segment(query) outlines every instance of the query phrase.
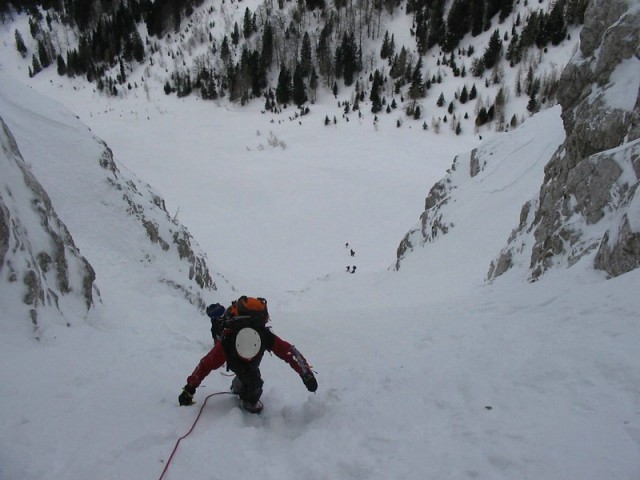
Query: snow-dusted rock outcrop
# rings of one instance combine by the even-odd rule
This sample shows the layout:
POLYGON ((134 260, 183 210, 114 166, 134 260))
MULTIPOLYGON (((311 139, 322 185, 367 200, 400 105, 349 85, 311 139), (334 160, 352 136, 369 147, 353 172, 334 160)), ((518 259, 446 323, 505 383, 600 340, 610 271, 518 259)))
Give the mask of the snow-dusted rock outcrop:
POLYGON ((534 280, 555 265, 571 266, 582 259, 593 262, 594 267, 616 276, 640 266, 640 196, 636 194, 640 178, 640 0, 616 0, 609 2, 592 0, 586 12, 580 50, 563 71, 558 90, 565 136, 559 137, 535 118, 546 113, 535 115, 519 129, 506 135, 499 135, 465 156, 456 159, 449 173, 430 190, 418 227, 408 233, 398 246, 396 269, 410 250, 445 237, 452 243, 456 234, 477 236, 479 249, 463 261, 470 261, 486 254, 486 237, 502 230, 504 218, 511 215, 512 227, 519 217, 512 212, 512 202, 523 195, 518 226, 505 234, 507 244, 492 262, 493 252, 485 258, 489 268, 488 279, 494 279, 517 265, 528 270, 527 276, 534 280), (542 186, 532 190, 520 180, 490 191, 480 185, 500 182, 501 178, 535 174, 547 148, 542 186), (478 209, 476 218, 460 218, 454 204, 466 201, 495 206, 490 216, 478 209), (485 200, 486 193, 507 201, 485 200), (528 129, 535 140, 529 141, 523 136, 528 129), (505 195, 516 186, 519 194, 505 195))
POLYGON ((432 187, 425 202, 425 209, 417 226, 406 234, 398 247, 396 269, 400 268, 401 264, 408 255, 419 247, 430 246, 426 256, 442 254, 437 247, 438 242, 448 242, 449 250, 457 251, 456 258, 445 259, 438 265, 432 264, 425 268, 448 268, 455 263, 462 262, 468 266, 473 262, 477 281, 482 281, 486 274, 486 266, 508 234, 523 202, 532 197, 538 189, 543 177, 544 166, 555 150, 564 140, 559 107, 554 107, 535 116, 513 131, 494 136, 467 154, 457 156, 446 176, 432 187), (470 237, 476 246, 470 252, 467 247, 470 237))
POLYGON ((43 304, 59 304, 60 297, 74 295, 82 300, 84 310, 57 307, 67 325, 83 318, 97 299, 103 303, 127 305, 144 295, 154 297, 158 289, 173 292, 177 298, 204 309, 207 293, 217 288, 208 268, 206 256, 183 225, 168 213, 163 199, 148 185, 114 161, 113 154, 106 144, 94 136, 86 126, 62 106, 3 76, 0 80, 0 111, 2 115, 2 174, 0 182, 0 308, 3 312, 15 307, 17 293, 31 309, 31 319, 36 322, 38 307, 43 304), (19 293, 14 286, 24 285, 19 293))
POLYGON ((560 80, 558 95, 563 110, 562 117, 567 139, 552 157, 545 169, 545 177, 538 198, 524 205, 519 226, 512 232, 507 245, 490 267, 489 278, 495 278, 512 267, 515 255, 530 255, 531 279, 536 279, 554 265, 570 266, 584 258, 589 258, 597 268, 615 277, 640 266, 640 196, 636 195, 640 178, 640 3, 636 0, 615 0, 610 2, 592 1, 587 9, 580 50, 564 70, 560 80), (533 235, 532 247, 522 247, 529 243, 533 235))
POLYGON ((3 314, 10 314, 9 304, 22 303, 25 307, 25 312, 30 318, 36 338, 40 331, 38 315, 39 310, 49 307, 61 309, 61 303, 72 304, 80 311, 90 308, 94 302, 94 289, 95 271, 78 250, 66 226, 59 218, 52 205, 50 198, 25 163, 13 136, 2 118, 0 118, 0 169, 2 176, 0 183, 0 283, 2 287, 0 298, 4 305, 3 314), (15 301, 16 297, 22 300, 15 301))

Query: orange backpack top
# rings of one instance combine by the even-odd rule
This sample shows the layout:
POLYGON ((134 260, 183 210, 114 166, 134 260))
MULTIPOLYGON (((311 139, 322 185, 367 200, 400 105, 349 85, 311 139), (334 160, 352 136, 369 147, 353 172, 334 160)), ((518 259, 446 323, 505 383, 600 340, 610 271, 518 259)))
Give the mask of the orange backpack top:
MULTIPOLYGON (((267 306, 267 302, 264 298, 243 296, 233 302, 221 316, 210 316, 212 324, 211 332, 215 340, 224 334, 222 333, 231 331, 238 332, 242 329, 247 327, 252 328, 258 328, 265 327, 269 320, 269 316, 267 306)), ((213 314, 213 309, 210 305, 211 310, 213 314)))
POLYGON ((268 321, 269 317, 266 299, 259 297, 254 297, 242 296, 236 301, 234 301, 229 309, 229 316, 236 317, 248 317, 255 318, 264 322, 265 323, 268 321))

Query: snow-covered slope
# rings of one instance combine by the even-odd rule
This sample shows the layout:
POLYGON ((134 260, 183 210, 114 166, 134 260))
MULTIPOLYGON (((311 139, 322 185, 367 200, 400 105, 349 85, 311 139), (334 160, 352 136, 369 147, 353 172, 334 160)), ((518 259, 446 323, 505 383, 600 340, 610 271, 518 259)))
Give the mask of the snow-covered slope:
POLYGON ((83 318, 88 310, 99 297, 94 289, 95 271, 79 252, 67 228, 57 215, 47 194, 24 161, 14 138, 4 120, 0 117, 0 160, 2 164, 2 181, 0 188, 0 269, 2 273, 0 299, 4 316, 3 329, 7 332, 24 332, 30 328, 37 339, 46 331, 48 322, 53 321, 69 325, 73 321, 83 318))
MULTIPOLYGON (((274 357, 264 358, 265 410, 260 417, 244 414, 231 397, 214 397, 207 404, 194 432, 181 445, 169 466, 167 477, 297 479, 301 478, 408 479, 477 478, 512 479, 635 479, 640 471, 640 403, 638 357, 640 298, 636 295, 640 274, 635 271, 608 282, 588 268, 557 271, 532 285, 509 273, 487 286, 482 280, 486 271, 485 252, 499 250, 521 197, 540 180, 542 164, 522 145, 548 134, 559 121, 557 109, 534 118, 531 125, 478 146, 485 170, 467 181, 470 193, 457 202, 455 227, 427 248, 416 250, 398 271, 331 271, 303 291, 287 292, 285 263, 276 283, 264 275, 262 286, 269 291, 274 330, 301 350, 315 366, 320 386, 316 395, 309 394, 292 371, 274 357), (493 224, 496 232, 479 238, 474 226, 490 231, 493 224), (510 204, 504 218, 495 202, 510 204), (523 164, 532 160, 530 173, 523 164)), ((101 241, 103 257, 95 261, 104 301, 89 324, 59 332, 54 341, 37 343, 18 333, 2 332, 0 429, 8 433, 0 437, 0 477, 11 479, 159 478, 177 438, 190 428, 197 410, 176 405, 180 386, 210 345, 207 322, 188 304, 146 274, 156 264, 120 263, 119 238, 105 235, 101 241)), ((297 238, 314 254, 310 224, 332 233, 336 225, 324 216, 310 215, 320 204, 289 200, 263 221, 297 218, 297 238)), ((92 263, 94 249, 82 240, 90 229, 107 229, 96 217, 90 223, 74 189, 58 190, 60 211, 92 263)), ((165 183, 172 196, 197 211, 189 216, 203 230, 212 219, 208 202, 188 203, 194 185, 178 181, 165 183)), ((347 190, 339 183, 325 190, 326 199, 372 195, 373 172, 366 182, 351 182, 347 190)), ((329 147, 315 129, 302 127, 290 136, 320 154, 329 147)), ((200 405, 208 393, 227 390, 230 379, 214 371, 195 395, 200 405)), ((334 130, 333 143, 343 146, 367 140, 367 135, 353 135, 366 125, 334 130)), ((247 230, 247 210, 229 212, 226 227, 233 232, 247 230)), ((60 141, 76 146, 78 130, 53 121, 60 141)), ((253 173, 257 165, 230 150, 239 177, 253 173)), ((341 158, 326 155, 324 167, 339 176, 349 165, 341 158)), ((37 108, 13 111, 14 125, 36 118, 37 108)), ((148 167, 151 171, 176 160, 159 154, 148 167)), ((407 201, 393 192, 381 191, 390 207, 407 201)), ((53 147, 39 140, 42 124, 29 148, 42 151, 53 147)), ((247 125, 228 111, 236 136, 247 125)), ((278 192, 285 176, 271 176, 269 186, 278 192)), ((128 235, 113 223, 123 219, 116 215, 109 218, 112 231, 128 235)), ((48 183, 67 181, 52 168, 48 183)), ((234 293, 227 289, 212 298, 228 301, 234 293)), ((45 106, 42 118, 51 118, 49 102, 37 97, 45 106)), ((448 159, 456 146, 439 144, 448 159)), ((273 166, 294 155, 288 147, 273 166)), ((391 159, 398 146, 390 142, 385 153, 391 159)), ((193 163, 191 168, 207 172, 207 162, 193 163)), ((319 264, 311 261, 305 274, 313 275, 319 264)), ((122 123, 118 113, 112 117, 112 130, 122 123)), ((246 252, 238 249, 236 256, 241 266, 246 252)), ((160 147, 173 139, 157 136, 160 147)), ((295 170, 298 183, 305 179, 304 172, 295 170)), ((358 215, 364 227, 372 219, 358 215)), ((381 163, 378 174, 389 179, 381 163)), ((250 282, 261 292, 258 277, 250 282)), ((432 151, 425 140, 422 152, 432 151)))
MULTIPOLYGON (((0 97, 0 110, 21 154, 33 175, 40 183, 51 199, 52 206, 69 229, 70 235, 96 272, 96 284, 104 299, 114 303, 110 282, 101 282, 102 278, 120 277, 119 283, 126 285, 133 296, 143 294, 148 288, 148 284, 139 284, 139 276, 129 273, 135 270, 147 276, 155 288, 174 290, 200 309, 204 306, 203 293, 216 289, 206 264, 206 256, 193 241, 186 228, 170 217, 164 205, 164 200, 147 185, 114 161, 111 149, 91 133, 82 123, 63 107, 3 76, 0 97)), ((32 232, 32 242, 37 242, 36 234, 32 232)))
POLYGON ((112 395, 125 399, 123 386, 136 391, 134 365, 148 373, 166 366, 152 354, 164 348, 156 341, 145 344, 150 324, 160 331, 180 332, 201 315, 205 303, 214 294, 229 294, 231 287, 220 275, 214 284, 206 264, 206 256, 183 225, 168 216, 161 196, 113 159, 110 149, 70 112, 60 105, 2 74, 0 82, 0 111, 2 115, 2 256, 0 287, 0 361, 3 366, 1 396, 6 401, 0 416, 3 434, 0 449, 0 478, 64 478, 69 476, 61 472, 74 456, 104 451, 112 441, 111 433, 101 438, 104 427, 126 418, 114 413, 112 395))
MULTIPOLYGON (((497 135, 470 152, 456 157, 447 175, 432 187, 425 203, 425 209, 417 226, 406 234, 399 247, 396 268, 415 268, 416 262, 410 252, 415 249, 427 251, 421 256, 427 257, 429 262, 425 269, 430 273, 433 269, 450 271, 461 268, 468 272, 472 268, 475 275, 467 280, 473 283, 481 282, 487 274, 490 261, 496 254, 495 247, 507 238, 520 212, 520 206, 537 193, 544 176, 544 167, 553 153, 565 138, 558 106, 535 116, 519 128, 510 132, 497 135), (455 252, 451 256, 443 252, 455 252), (443 247, 438 246, 442 242, 447 244, 443 247), (467 248, 471 240, 473 247, 467 248)), ((452 281, 460 281, 458 273, 452 273, 452 281)))
POLYGON ((177 226, 160 222, 159 198, 120 163, 115 171, 107 150, 81 123, 87 123, 135 173, 155 185, 197 238, 209 258, 215 258, 241 292, 216 279, 218 290, 202 294, 203 300, 227 302, 241 293, 267 294, 275 332, 296 345, 317 369, 319 392, 310 395, 287 365, 268 355, 263 363, 265 409, 261 417, 244 414, 231 396, 214 397, 208 402, 193 433, 181 443, 164 478, 371 479, 637 479, 640 471, 639 269, 609 280, 585 264, 551 271, 537 283, 526 283, 526 264, 485 284, 489 260, 500 251, 525 201, 535 195, 543 176, 544 157, 563 140, 558 108, 536 116, 520 128, 478 144, 475 139, 395 127, 395 118, 341 120, 327 129, 321 123, 331 110, 318 106, 311 115, 300 119, 260 114, 258 109, 218 108, 193 100, 130 98, 127 104, 85 91, 71 92, 42 76, 33 83, 71 107, 83 120, 74 119, 55 103, 3 79, 0 83, 0 113, 82 253, 95 268, 102 302, 72 328, 52 326, 44 342, 35 342, 25 331, 6 328, 13 303, 0 311, 0 432, 0 478, 13 480, 159 478, 177 439, 189 430, 207 394, 228 390, 230 382, 224 371, 212 373, 197 392, 195 409, 179 407, 176 399, 186 378, 211 345, 207 320, 181 293, 158 282, 164 277, 187 281, 190 262, 179 261, 173 244, 164 255, 129 209, 157 222, 161 239, 177 226), (396 245, 417 214, 427 189, 439 180, 455 154, 458 162, 445 180, 449 201, 438 204, 449 232, 406 255, 397 271, 390 271, 396 245), (357 274, 344 273, 344 265, 358 263, 357 274), (350 258, 345 240, 358 251, 350 258))

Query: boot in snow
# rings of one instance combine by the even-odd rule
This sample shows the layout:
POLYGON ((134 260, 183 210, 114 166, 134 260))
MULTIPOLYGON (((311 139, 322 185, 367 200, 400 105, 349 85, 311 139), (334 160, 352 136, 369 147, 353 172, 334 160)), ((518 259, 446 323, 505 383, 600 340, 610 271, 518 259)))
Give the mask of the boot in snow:
POLYGON ((241 399, 240 402, 242 408, 248 412, 251 413, 260 414, 263 409, 263 405, 261 401, 259 399, 256 403, 252 403, 241 399))

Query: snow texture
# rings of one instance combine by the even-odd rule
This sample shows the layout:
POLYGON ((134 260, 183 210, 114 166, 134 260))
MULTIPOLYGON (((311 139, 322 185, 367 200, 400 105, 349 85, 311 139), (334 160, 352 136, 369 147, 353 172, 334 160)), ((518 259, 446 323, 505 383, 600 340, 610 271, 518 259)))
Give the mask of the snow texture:
MULTIPOLYGON (((356 119, 325 128, 322 120, 335 112, 332 98, 319 101, 312 114, 299 121, 258 112, 259 107, 216 106, 194 99, 175 99, 157 91, 122 102, 97 95, 85 88, 63 89, 54 73, 43 72, 28 89, 0 76, 0 113, 84 257, 94 266, 103 301, 72 327, 52 322, 45 339, 38 342, 12 318, 15 304, 3 294, 0 318, 0 479, 6 480, 159 478, 176 441, 193 423, 199 407, 179 407, 176 399, 188 375, 211 346, 208 321, 199 308, 174 289, 159 287, 158 278, 187 275, 180 257, 156 254, 143 234, 104 192, 101 178, 82 161, 99 159, 107 142, 119 169, 154 186, 144 190, 144 206, 153 201, 148 191, 161 192, 170 216, 188 227, 218 278, 205 300, 227 304, 242 293, 268 297, 274 332, 296 345, 316 369, 320 389, 310 395, 289 366, 267 355, 263 363, 265 411, 259 416, 245 414, 231 396, 214 397, 207 404, 194 432, 180 445, 165 478, 222 479, 529 479, 636 480, 640 475, 640 305, 638 269, 610 280, 583 263, 551 271, 535 284, 526 283, 527 265, 516 266, 489 285, 484 280, 490 260, 500 251, 523 203, 534 197, 545 167, 541 152, 561 143, 559 109, 543 112, 515 131, 479 142, 477 136, 425 133, 418 127, 396 129, 394 117, 356 119), (417 219, 430 186, 442 178, 455 156, 467 160, 473 147, 484 153, 485 169, 471 180, 461 172, 455 199, 455 228, 428 247, 414 252, 393 272, 397 243, 417 219), (358 265, 356 274, 345 273, 345 266, 358 265)), ((195 395, 200 405, 208 393, 228 390, 231 378, 213 371, 195 395)))

